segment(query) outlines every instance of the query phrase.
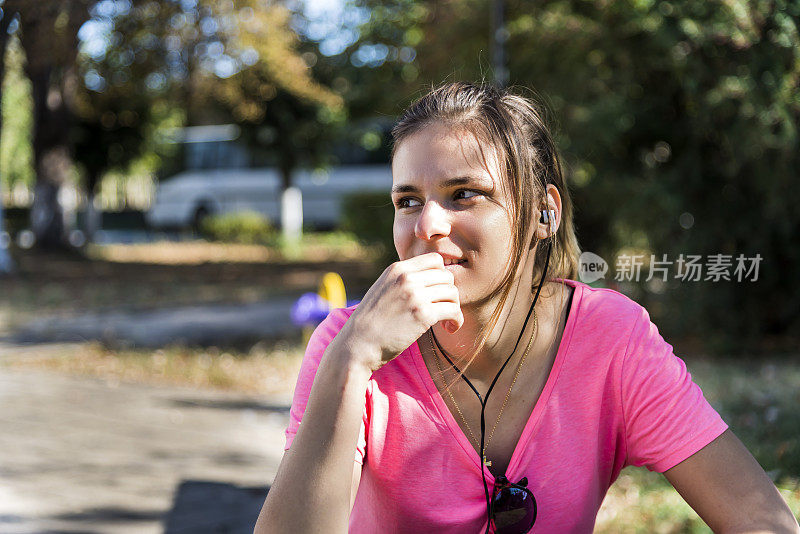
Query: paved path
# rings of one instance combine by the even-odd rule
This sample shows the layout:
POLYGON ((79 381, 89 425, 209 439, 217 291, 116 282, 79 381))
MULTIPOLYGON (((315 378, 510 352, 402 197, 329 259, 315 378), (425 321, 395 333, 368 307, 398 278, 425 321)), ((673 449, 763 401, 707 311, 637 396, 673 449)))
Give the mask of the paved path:
POLYGON ((102 341, 114 346, 153 348, 162 347, 171 343, 179 343, 192 346, 227 345, 283 336, 298 330, 291 320, 290 311, 299 295, 274 298, 265 302, 251 304, 187 306, 149 311, 114 311, 106 313, 95 313, 66 317, 44 317, 30 322, 5 339, 6 343, 20 344, 62 342, 102 341))
POLYGON ((281 454, 290 398, 265 398, 188 389, 119 384, 96 379, 76 378, 28 370, 0 368, 0 532, 12 534, 55 532, 110 533, 251 532, 268 484, 273 479, 281 454))

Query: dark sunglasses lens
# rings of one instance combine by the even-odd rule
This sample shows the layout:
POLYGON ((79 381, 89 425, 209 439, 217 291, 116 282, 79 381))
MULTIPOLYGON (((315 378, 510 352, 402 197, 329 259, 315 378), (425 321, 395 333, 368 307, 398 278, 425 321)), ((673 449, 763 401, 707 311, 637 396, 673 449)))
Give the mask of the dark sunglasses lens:
POLYGON ((532 528, 536 518, 536 509, 531 492, 519 488, 511 487, 505 487, 494 498, 492 509, 492 514, 497 534, 525 534, 532 528))

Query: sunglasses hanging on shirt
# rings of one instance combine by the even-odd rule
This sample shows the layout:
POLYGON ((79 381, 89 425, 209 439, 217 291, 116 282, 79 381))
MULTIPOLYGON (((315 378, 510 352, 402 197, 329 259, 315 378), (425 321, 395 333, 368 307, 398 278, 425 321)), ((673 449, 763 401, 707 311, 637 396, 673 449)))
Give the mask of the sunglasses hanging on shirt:
MULTIPOLYGON (((536 293, 513 350, 494 378, 484 398, 454 363, 441 346, 431 330, 431 336, 440 352, 476 395, 481 405, 481 436, 480 445, 481 471, 487 507, 488 519, 486 533, 489 533, 490 525, 494 523, 496 534, 524 534, 530 531, 535 522, 537 514, 537 505, 533 493, 526 487, 528 482, 526 476, 517 483, 512 483, 504 476, 497 477, 493 491, 490 497, 484 466, 489 464, 485 458, 485 412, 489 396, 501 374, 516 351, 539 296, 548 268, 552 242, 548 240, 545 265, 536 293)), ((554 210, 542 210, 541 222, 549 225, 552 230, 555 217, 554 210)))

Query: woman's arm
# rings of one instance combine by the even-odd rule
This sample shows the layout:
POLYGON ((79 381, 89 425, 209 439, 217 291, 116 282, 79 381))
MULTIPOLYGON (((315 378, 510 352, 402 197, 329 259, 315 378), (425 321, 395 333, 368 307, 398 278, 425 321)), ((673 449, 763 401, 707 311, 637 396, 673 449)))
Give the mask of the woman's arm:
POLYGON ((256 525, 255 533, 347 533, 354 480, 354 453, 361 427, 367 385, 373 372, 399 355, 436 322, 448 321, 460 329, 464 322, 453 274, 445 268, 442 254, 427 253, 389 265, 372 286, 342 328, 325 349, 316 372, 299 429, 283 458, 256 525))
POLYGON ((740 441, 730 430, 726 430, 723 434, 696 453, 674 467, 664 472, 667 479, 715 533, 800 533, 800 528, 788 506, 762 468, 740 441))
POLYGON ((326 349, 316 374, 302 422, 289 450, 285 453, 254 530, 255 534, 278 533, 317 533, 347 532, 349 515, 351 508, 351 489, 354 484, 354 465, 353 456, 362 422, 364 396, 372 371, 363 362, 372 359, 380 360, 380 350, 349 335, 347 325, 326 349))
POLYGON ((353 471, 353 475, 351 487, 350 509, 351 513, 354 504, 356 495, 360 484, 361 474, 363 465, 358 463, 359 462, 354 462, 353 471))

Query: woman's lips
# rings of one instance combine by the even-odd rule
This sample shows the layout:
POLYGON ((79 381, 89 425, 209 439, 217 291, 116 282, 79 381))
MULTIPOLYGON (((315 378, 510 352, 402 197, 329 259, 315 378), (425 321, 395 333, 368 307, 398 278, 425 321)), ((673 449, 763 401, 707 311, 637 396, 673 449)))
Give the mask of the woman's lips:
POLYGON ((456 270, 465 268, 465 266, 467 262, 466 260, 462 260, 457 263, 454 263, 449 265, 445 265, 445 268, 449 270, 456 270))

